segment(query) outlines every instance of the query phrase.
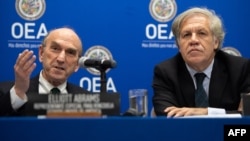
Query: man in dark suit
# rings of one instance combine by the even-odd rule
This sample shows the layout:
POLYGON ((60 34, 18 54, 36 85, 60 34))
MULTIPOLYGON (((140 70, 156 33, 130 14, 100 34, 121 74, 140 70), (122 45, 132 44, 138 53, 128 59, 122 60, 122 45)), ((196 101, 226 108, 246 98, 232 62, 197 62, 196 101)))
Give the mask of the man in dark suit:
POLYGON ((156 65, 154 69, 154 74, 152 87, 154 91, 153 100, 154 109, 157 116, 178 117, 194 115, 227 114, 225 113, 229 112, 241 111, 242 106, 241 99, 241 94, 250 92, 250 64, 249 59, 231 55, 220 50, 225 36, 222 22, 214 11, 204 8, 191 8, 176 17, 173 22, 172 29, 179 51, 177 55, 156 65), (201 81, 201 85, 198 84, 196 78, 196 73, 202 74, 204 80, 201 81), (202 98, 198 97, 199 95, 203 95, 202 98))
POLYGON ((72 83, 67 82, 68 77, 79 69, 78 61, 81 56, 83 51, 82 47, 82 43, 78 35, 73 30, 69 28, 63 27, 64 28, 55 29, 49 32, 47 36, 44 39, 39 49, 39 60, 42 64, 43 68, 40 72, 36 77, 30 79, 30 76, 36 66, 35 60, 36 58, 32 51, 26 49, 21 53, 19 55, 14 66, 15 76, 15 82, 4 82, 0 83, 0 115, 4 116, 19 115, 25 115, 25 106, 29 99, 28 99, 27 95, 32 94, 45 94, 54 93, 50 91, 52 88, 56 89, 57 93, 67 94, 68 93, 88 93, 88 91, 72 83))

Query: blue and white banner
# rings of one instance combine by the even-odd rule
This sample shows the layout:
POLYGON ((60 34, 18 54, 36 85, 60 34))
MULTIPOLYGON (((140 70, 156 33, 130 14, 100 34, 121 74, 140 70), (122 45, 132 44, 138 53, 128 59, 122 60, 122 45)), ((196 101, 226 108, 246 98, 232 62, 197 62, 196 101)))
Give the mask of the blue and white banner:
MULTIPOLYGON (((45 35, 52 29, 64 26, 72 27, 79 35, 83 42, 85 56, 97 56, 103 58, 114 59, 117 63, 117 67, 112 69, 107 70, 107 90, 110 92, 117 92, 121 94, 121 113, 125 112, 129 106, 128 97, 128 89, 142 88, 148 90, 148 98, 149 110, 152 106, 152 90, 151 86, 153 74, 154 65, 165 59, 169 58, 178 52, 171 29, 171 25, 173 20, 176 15, 193 6, 200 6, 214 9, 223 19, 226 31, 224 46, 234 50, 245 57, 250 58, 248 33, 250 33, 250 21, 248 17, 250 12, 250 1, 224 0, 140 0, 125 0, 121 1, 113 0, 75 0, 71 1, 61 0, 0 0, 0 29, 1 33, 0 44, 0 60, 0 81, 14 80, 14 72, 13 68, 18 54, 25 49, 29 49, 34 51, 38 56, 38 48, 45 35)), ((96 92, 100 91, 101 86, 99 73, 94 69, 81 69, 70 78, 70 81, 91 91, 96 92)), ((42 67, 37 59, 38 66, 32 74, 32 76, 36 75, 42 67)))

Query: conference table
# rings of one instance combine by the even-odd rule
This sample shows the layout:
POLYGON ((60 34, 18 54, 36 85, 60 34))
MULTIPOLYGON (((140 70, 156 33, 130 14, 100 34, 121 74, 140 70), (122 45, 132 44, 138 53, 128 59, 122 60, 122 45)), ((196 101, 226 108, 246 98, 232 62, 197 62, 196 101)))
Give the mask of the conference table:
POLYGON ((25 117, 0 117, 0 140, 3 141, 53 141, 105 141, 162 141, 160 140, 169 141, 227 141, 224 137, 224 127, 227 125, 250 125, 250 117, 234 117, 230 118, 216 117, 207 117, 198 118, 200 117, 190 118, 177 118, 155 117, 128 117, 118 116, 116 117, 66 117, 68 118, 60 117, 49 118, 25 117))

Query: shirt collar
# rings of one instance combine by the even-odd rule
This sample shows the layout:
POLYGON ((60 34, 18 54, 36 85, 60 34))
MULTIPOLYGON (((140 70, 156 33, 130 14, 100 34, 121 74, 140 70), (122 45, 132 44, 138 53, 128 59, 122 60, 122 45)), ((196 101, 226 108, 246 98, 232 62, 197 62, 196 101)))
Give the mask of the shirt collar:
MULTIPOLYGON (((206 78, 207 76, 210 80, 211 76, 212 68, 214 63, 214 59, 213 59, 209 66, 202 72, 206 74, 206 78)), ((188 70, 191 76, 194 77, 194 74, 198 73, 197 72, 197 71, 193 69, 189 66, 188 65, 187 63, 186 65, 188 70)))
MULTIPOLYGON (((54 86, 50 83, 43 77, 42 73, 43 69, 40 73, 39 80, 39 84, 41 87, 41 91, 39 88, 39 93, 49 93, 51 89, 55 87, 56 86, 54 86)), ((57 86, 58 90, 59 88, 62 93, 67 93, 66 86, 67 82, 62 83, 61 85, 57 86)))

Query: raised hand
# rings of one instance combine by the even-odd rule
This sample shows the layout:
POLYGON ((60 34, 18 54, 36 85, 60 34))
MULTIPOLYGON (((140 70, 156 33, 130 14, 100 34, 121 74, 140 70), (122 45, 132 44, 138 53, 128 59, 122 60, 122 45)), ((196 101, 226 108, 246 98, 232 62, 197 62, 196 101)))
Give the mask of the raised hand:
POLYGON ((35 69, 36 65, 35 60, 36 60, 36 56, 34 55, 33 51, 30 51, 26 49, 21 53, 19 55, 14 66, 15 76, 15 83, 14 88, 16 92, 16 93, 20 98, 24 98, 27 91, 29 87, 30 80, 30 76, 34 69, 35 69))

